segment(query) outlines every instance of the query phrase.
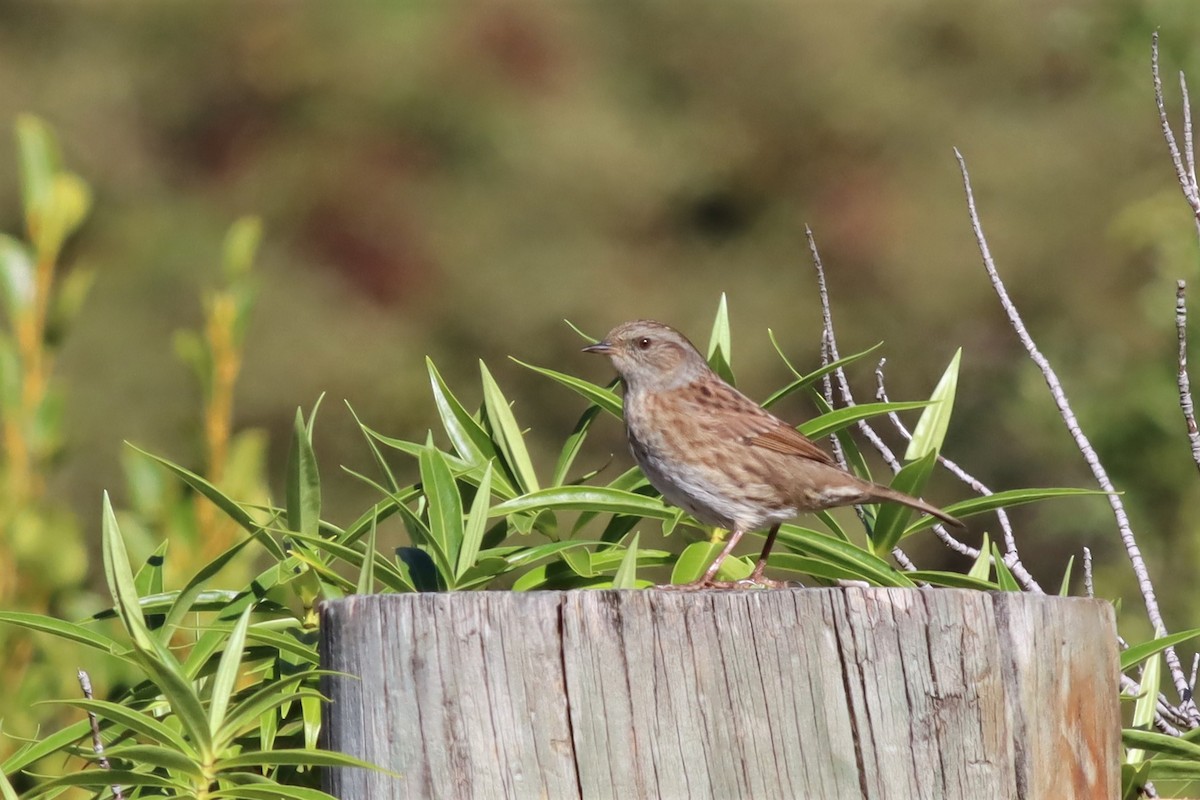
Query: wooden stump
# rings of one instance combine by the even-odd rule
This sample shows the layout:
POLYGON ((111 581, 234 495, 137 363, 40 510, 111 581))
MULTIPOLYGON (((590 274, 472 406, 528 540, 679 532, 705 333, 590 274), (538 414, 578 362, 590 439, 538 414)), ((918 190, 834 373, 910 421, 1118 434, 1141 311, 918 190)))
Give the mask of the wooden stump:
POLYGON ((1090 599, 970 591, 849 588, 747 591, 666 592, 662 591, 490 592, 361 596, 324 604, 321 614, 321 666, 345 674, 326 678, 325 746, 358 756, 399 774, 340 768, 326 771, 324 788, 344 800, 387 798, 682 798, 846 798, 1095 799, 1119 797, 1118 663, 1113 608, 1090 599))

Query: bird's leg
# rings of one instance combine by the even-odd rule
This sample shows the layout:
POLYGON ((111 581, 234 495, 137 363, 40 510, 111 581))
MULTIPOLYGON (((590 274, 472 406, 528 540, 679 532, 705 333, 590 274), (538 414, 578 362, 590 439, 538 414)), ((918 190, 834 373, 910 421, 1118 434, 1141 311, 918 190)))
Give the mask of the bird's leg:
POLYGON ((749 579, 752 583, 760 583, 764 581, 764 572, 767 565, 768 557, 774 545, 780 529, 780 523, 776 523, 769 531, 758 561, 749 579))
POLYGON ((730 536, 725 546, 716 558, 710 565, 702 577, 697 583, 701 585, 709 585, 713 583, 715 577, 723 562, 731 553, 744 533, 739 527, 735 527, 730 532, 730 536))

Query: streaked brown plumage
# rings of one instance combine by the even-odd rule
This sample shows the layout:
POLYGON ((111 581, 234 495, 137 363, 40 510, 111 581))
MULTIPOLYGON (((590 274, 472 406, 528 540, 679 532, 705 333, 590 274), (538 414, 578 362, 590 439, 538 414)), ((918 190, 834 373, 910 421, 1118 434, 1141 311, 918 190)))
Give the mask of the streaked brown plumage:
POLYGON ((904 504, 959 527, 959 520, 914 497, 863 480, 840 468, 821 447, 723 381, 686 337, 670 327, 652 320, 637 320, 615 327, 603 340, 583 350, 608 356, 625 384, 624 417, 631 452, 652 485, 668 500, 704 523, 731 531, 727 545, 698 583, 710 586, 721 564, 746 531, 771 529, 751 581, 760 582, 779 524, 807 512, 848 505, 885 501, 904 504))

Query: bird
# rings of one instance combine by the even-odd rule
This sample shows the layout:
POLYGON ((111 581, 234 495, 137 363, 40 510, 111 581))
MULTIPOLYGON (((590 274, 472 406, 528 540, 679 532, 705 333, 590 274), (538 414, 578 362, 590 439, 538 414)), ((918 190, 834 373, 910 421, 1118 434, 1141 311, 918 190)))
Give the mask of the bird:
POLYGON ((723 380, 684 334, 660 322, 644 319, 621 323, 600 340, 583 348, 583 352, 607 356, 624 384, 623 418, 630 451, 651 485, 668 501, 704 524, 731 532, 724 548, 693 587, 716 587, 715 575, 745 532, 768 530, 763 550, 748 580, 736 585, 782 585, 766 578, 764 572, 781 524, 805 513, 842 506, 885 501, 903 504, 957 527, 964 527, 958 519, 915 497, 863 479, 840 467, 824 449, 723 380))

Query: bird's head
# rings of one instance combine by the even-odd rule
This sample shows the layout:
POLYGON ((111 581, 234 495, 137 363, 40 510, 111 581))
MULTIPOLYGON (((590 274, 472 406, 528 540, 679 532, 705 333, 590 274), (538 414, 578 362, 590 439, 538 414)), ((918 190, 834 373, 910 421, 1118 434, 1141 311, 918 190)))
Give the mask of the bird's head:
POLYGON ((583 348, 584 352, 607 355, 628 388, 636 390, 658 391, 688 384, 707 373, 709 368, 704 358, 686 337, 671 327, 652 320, 638 320, 621 324, 608 333, 601 341, 583 348))

